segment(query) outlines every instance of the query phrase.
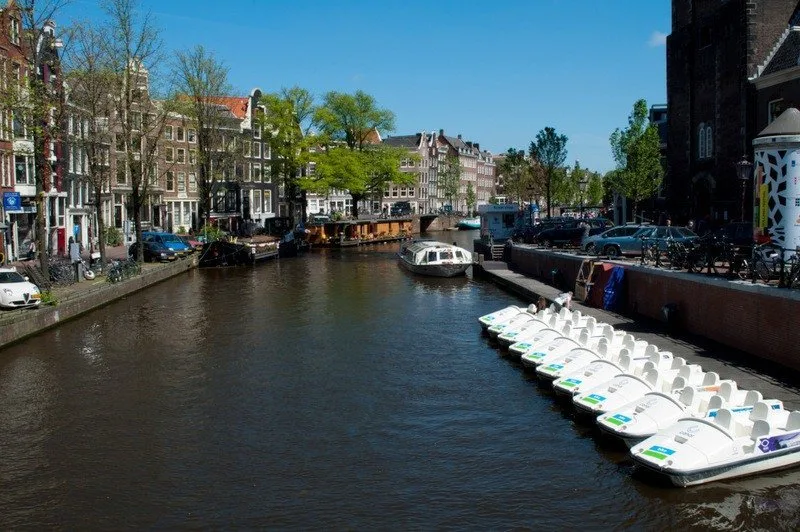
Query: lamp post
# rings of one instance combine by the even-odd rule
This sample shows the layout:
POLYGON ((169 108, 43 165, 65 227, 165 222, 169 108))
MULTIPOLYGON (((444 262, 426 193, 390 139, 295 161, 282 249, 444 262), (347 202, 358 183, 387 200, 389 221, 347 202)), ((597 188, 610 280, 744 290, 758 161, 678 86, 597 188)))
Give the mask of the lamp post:
POLYGON ((588 181, 584 177, 578 184, 580 192, 580 217, 583 218, 584 212, 585 193, 588 185, 588 181))
POLYGON ((741 220, 744 221, 746 194, 747 185, 750 181, 753 164, 748 161, 746 155, 743 155, 742 159, 735 163, 737 172, 737 175, 740 182, 741 190, 741 220))

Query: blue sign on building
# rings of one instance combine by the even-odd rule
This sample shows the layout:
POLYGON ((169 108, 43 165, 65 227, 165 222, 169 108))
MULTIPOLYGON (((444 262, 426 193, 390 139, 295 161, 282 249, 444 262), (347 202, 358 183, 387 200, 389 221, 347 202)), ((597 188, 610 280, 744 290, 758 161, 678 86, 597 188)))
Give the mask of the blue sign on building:
POLYGON ((19 192, 3 192, 3 207, 6 212, 22 212, 21 198, 19 192))

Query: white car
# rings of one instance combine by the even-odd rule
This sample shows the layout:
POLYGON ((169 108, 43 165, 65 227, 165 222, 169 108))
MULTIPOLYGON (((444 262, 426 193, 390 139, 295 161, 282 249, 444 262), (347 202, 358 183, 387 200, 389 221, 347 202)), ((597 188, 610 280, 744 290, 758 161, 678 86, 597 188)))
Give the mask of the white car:
POLYGON ((12 309, 14 308, 35 307, 39 306, 41 302, 41 294, 39 288, 34 284, 17 272, 15 268, 0 268, 0 308, 12 309))

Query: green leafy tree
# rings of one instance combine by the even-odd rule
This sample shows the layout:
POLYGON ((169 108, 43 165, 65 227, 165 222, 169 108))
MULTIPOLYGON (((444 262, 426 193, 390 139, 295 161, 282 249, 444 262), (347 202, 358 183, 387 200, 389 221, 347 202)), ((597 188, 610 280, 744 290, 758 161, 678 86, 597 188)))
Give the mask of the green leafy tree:
POLYGON ((513 148, 509 148, 500 161, 498 170, 503 179, 502 185, 505 195, 520 204, 527 200, 532 203, 535 199, 541 195, 541 191, 534 181, 534 174, 524 151, 513 148))
POLYGON ((443 163, 440 163, 438 171, 438 185, 442 195, 448 202, 453 210, 455 207, 454 202, 458 199, 458 195, 461 181, 461 169, 458 156, 449 153, 446 157, 443 163))
POLYGON ((231 91, 228 81, 228 69, 209 51, 199 45, 190 50, 176 52, 175 76, 176 92, 179 94, 177 108, 178 113, 196 127, 196 180, 198 195, 198 220, 208 225, 208 218, 211 211, 211 197, 217 183, 223 176, 222 170, 233 163, 233 155, 236 124, 232 123, 230 113, 227 107, 217 102, 219 96, 227 94, 231 91))
POLYGON ((374 130, 387 132, 394 130, 394 114, 390 111, 379 107, 372 96, 360 90, 351 95, 334 91, 326 93, 321 104, 314 113, 314 123, 319 129, 328 149, 315 154, 318 174, 321 168, 326 176, 317 179, 317 185, 327 182, 331 183, 333 188, 342 188, 348 190, 353 199, 353 216, 358 217, 358 203, 365 199, 383 191, 389 182, 400 184, 414 184, 417 180, 415 175, 398 171, 401 159, 408 158, 408 151, 371 144, 369 140, 374 130), (353 166, 354 160, 360 158, 361 172, 349 176, 327 172, 342 165, 353 166), (345 157, 337 151, 336 144, 341 144, 354 153, 354 157, 345 157), (385 165, 387 162, 396 163, 397 168, 389 171, 385 165), (326 163, 321 160, 330 157, 336 158, 332 162, 326 163), (345 182, 349 186, 342 186, 345 182))
POLYGON ((465 202, 466 202, 468 213, 473 213, 475 208, 476 202, 476 194, 471 182, 468 182, 466 188, 465 202))
POLYGON ((562 185, 565 178, 564 165, 567 155, 566 145, 568 140, 567 135, 559 134, 551 127, 546 127, 537 134, 535 141, 531 142, 529 149, 530 156, 539 166, 543 174, 545 194, 547 205, 547 214, 551 217, 554 192, 562 193, 562 185))
POLYGON ((664 173, 660 155, 660 139, 656 125, 648 123, 648 110, 646 100, 640 99, 634 105, 628 120, 628 127, 622 130, 617 129, 610 135, 610 143, 617 168, 608 178, 608 183, 612 190, 621 194, 633 201, 633 211, 635 216, 639 202, 655 195, 661 183, 664 173))
POLYGON ((595 207, 603 205, 604 191, 603 178, 598 172, 588 172, 588 183, 586 191, 586 204, 595 207))
POLYGON ((305 220, 305 205, 301 183, 301 178, 308 163, 311 149, 318 145, 319 139, 311 131, 313 115, 315 111, 313 96, 305 89, 296 86, 289 88, 283 88, 280 92, 263 95, 260 102, 266 110, 259 118, 259 124, 264 139, 269 143, 273 156, 271 170, 283 186, 285 198, 289 206, 288 210, 293 224, 296 210, 296 201, 299 194, 302 211, 299 216, 305 220))

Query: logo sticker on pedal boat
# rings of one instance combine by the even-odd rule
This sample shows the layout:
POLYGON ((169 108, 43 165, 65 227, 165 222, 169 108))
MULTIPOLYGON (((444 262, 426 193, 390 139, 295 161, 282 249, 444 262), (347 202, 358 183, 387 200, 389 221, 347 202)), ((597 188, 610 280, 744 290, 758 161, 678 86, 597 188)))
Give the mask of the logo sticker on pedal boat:
POLYGON ((528 355, 528 357, 529 359, 533 359, 537 360, 543 358, 546 354, 547 353, 539 352, 535 352, 528 355))
POLYGON ((561 382, 561 385, 565 387, 573 387, 579 385, 582 381, 579 379, 570 378, 561 382))
POLYGON ((660 446, 652 446, 641 454, 654 458, 658 460, 664 460, 675 452, 674 450, 660 446))
POLYGON ((556 371, 564 368, 564 365, 562 364, 551 364, 546 367, 547 370, 556 371))
POLYGON ((582 398, 581 400, 590 404, 595 405, 606 400, 606 397, 596 394, 590 394, 590 395, 582 398))
POLYGON ((621 425, 629 422, 633 419, 622 414, 615 414, 617 415, 606 417, 605 420, 609 423, 619 427, 621 425))

